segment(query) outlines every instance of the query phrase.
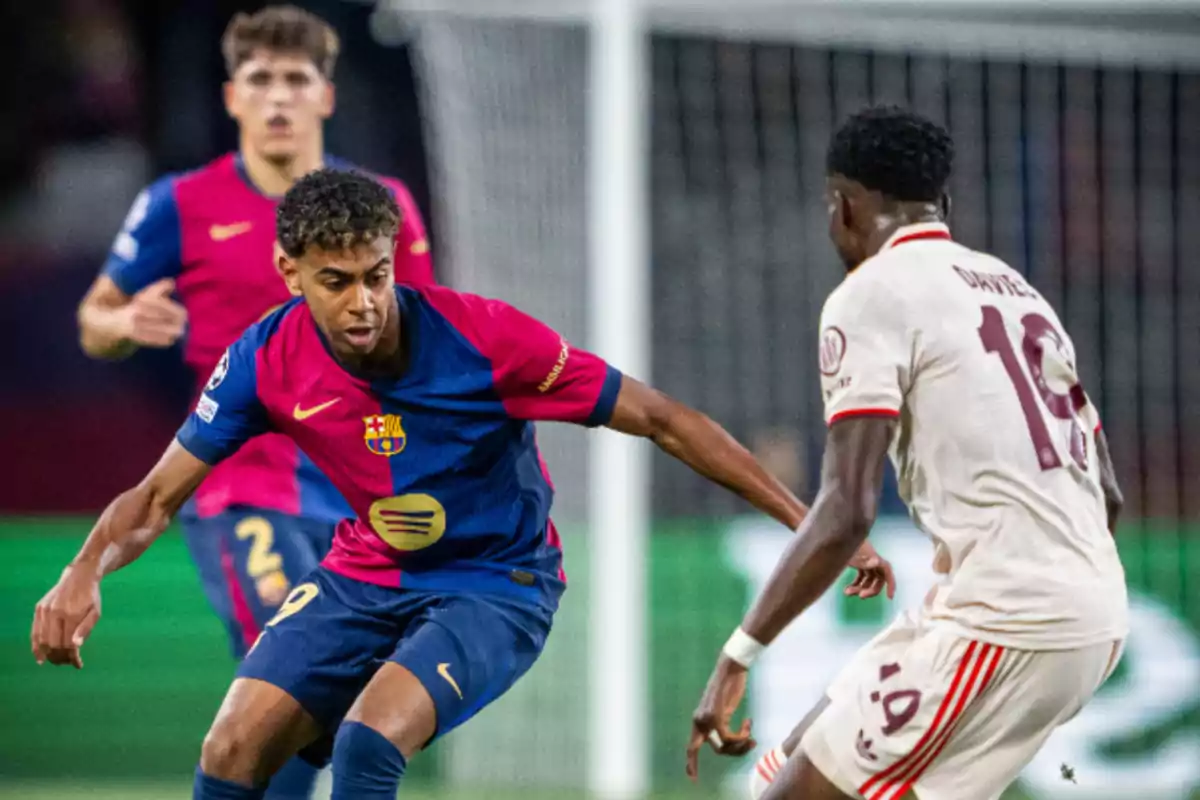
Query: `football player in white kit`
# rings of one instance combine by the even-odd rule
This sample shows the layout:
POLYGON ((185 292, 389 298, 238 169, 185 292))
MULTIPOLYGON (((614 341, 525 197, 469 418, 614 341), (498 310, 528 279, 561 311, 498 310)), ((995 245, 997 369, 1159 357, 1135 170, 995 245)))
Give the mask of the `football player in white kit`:
POLYGON ((725 647, 693 718, 687 769, 695 780, 698 752, 707 740, 720 754, 741 755, 754 747, 749 724, 730 730, 753 658, 837 579, 875 520, 885 456, 890 455, 913 520, 932 542, 935 583, 921 608, 903 614, 858 653, 784 745, 767 753, 754 773, 763 800, 897 800, 913 792, 921 800, 994 800, 1013 781, 1053 730, 1076 714, 1114 670, 1127 632, 1127 597, 1123 571, 1111 533, 1121 500, 1098 416, 1079 383, 1071 341, 1050 305, 1016 272, 997 259, 955 243, 945 223, 953 145, 944 129, 906 110, 874 107, 854 116, 833 136, 826 162, 831 239, 850 272, 824 304, 819 359, 828 433, 819 495, 767 585, 725 647))

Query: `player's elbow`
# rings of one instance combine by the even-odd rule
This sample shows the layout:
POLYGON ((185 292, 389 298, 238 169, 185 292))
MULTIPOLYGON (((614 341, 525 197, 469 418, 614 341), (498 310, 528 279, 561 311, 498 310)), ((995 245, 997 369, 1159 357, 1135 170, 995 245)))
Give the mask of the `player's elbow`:
POLYGON ((81 350, 90 358, 100 360, 118 360, 122 354, 108 342, 99 339, 92 331, 81 325, 79 333, 79 342, 81 350))
POLYGON ((1104 490, 1108 525, 1110 531, 1114 532, 1121 513, 1124 506, 1124 499, 1119 489, 1114 485, 1110 487, 1106 486, 1104 490))
POLYGON ((686 425, 685 416, 697 413, 655 389, 638 384, 633 386, 629 393, 631 400, 627 405, 618 398, 618 411, 622 419, 620 430, 647 438, 668 452, 676 452, 686 425))
POLYGON ((86 298, 78 307, 76 315, 80 347, 85 354, 93 359, 106 360, 120 360, 131 354, 134 348, 127 343, 108 334, 104 326, 97 319, 104 311, 86 298))
POLYGON ((835 518, 840 523, 832 527, 848 541, 859 543, 866 539, 878 513, 878 491, 871 487, 848 481, 842 481, 831 487, 831 502, 834 507, 835 518))
POLYGON ((1110 508, 1115 508, 1118 512, 1123 508, 1125 500, 1121 491, 1115 480, 1110 479, 1104 483, 1103 490, 1106 501, 1110 508))
POLYGON ((166 529, 170 524, 177 509, 178 503, 167 489, 152 474, 126 493, 131 503, 144 510, 145 527, 157 534, 166 529))

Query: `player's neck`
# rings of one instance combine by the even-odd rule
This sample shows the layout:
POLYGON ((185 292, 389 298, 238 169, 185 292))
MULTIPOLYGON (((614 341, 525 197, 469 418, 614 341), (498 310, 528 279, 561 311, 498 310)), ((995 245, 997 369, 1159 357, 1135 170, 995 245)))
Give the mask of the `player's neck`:
POLYGON ((248 178, 260 192, 270 197, 279 197, 285 194, 300 177, 323 166, 323 148, 318 141, 317 146, 286 161, 275 161, 258 154, 251 148, 244 146, 240 149, 241 158, 248 178))
POLYGON ((867 252, 872 256, 877 253, 899 229, 912 225, 945 222, 937 205, 922 203, 905 203, 898 205, 874 217, 872 231, 867 241, 867 252))

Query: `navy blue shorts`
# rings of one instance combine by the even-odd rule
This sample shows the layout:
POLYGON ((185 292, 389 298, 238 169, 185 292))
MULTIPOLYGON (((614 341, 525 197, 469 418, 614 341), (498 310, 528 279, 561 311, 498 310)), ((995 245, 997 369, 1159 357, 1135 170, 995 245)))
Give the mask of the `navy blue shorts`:
POLYGON ((200 576, 206 598, 226 626, 233 656, 242 658, 293 588, 318 566, 331 547, 335 526, 329 523, 291 516, 275 511, 245 507, 232 507, 225 512, 210 518, 183 520, 182 526, 185 539, 200 576))
POLYGON ((289 693, 325 728, 326 736, 300 754, 318 766, 328 761, 334 733, 360 692, 382 664, 391 660, 405 667, 419 679, 434 701, 437 718, 436 738, 457 727, 507 691, 534 663, 543 649, 552 621, 552 610, 494 595, 448 595, 372 585, 319 568, 295 589, 238 670, 238 677, 266 681, 289 693))

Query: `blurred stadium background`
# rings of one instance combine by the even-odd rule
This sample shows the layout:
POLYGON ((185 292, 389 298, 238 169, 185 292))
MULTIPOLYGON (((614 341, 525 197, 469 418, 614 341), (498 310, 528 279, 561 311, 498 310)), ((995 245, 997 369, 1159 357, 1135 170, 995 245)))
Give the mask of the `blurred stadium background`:
MULTIPOLYGON (((834 125, 866 102, 906 103, 950 126, 958 146, 953 225, 959 240, 994 252, 1025 273, 1057 306, 1076 342, 1088 391, 1098 399, 1129 505, 1119 538, 1134 598, 1134 626, 1123 668, 1098 699, 1053 738, 1011 798, 1200 798, 1200 176, 1200 4, 1189 2, 877 2, 646 0, 627 41, 640 45, 624 107, 604 76, 621 76, 590 3, 546 0, 413 0, 382 2, 299 2, 331 21, 344 39, 329 150, 407 181, 431 223, 434 261, 442 282, 515 302, 585 345, 634 354, 628 368, 711 414, 760 454, 805 499, 814 494, 823 436, 813 346, 820 305, 841 272, 824 236, 823 149, 834 125), (595 153, 645 141, 634 179, 599 192, 595 153), (596 263, 603 252, 635 254, 631 264, 596 263), (622 184, 630 191, 626 210, 612 210, 622 184), (605 230, 601 222, 626 219, 632 230, 605 230), (641 312, 648 315, 649 338, 636 337, 641 312), (1074 767, 1077 784, 1062 780, 1061 765, 1074 767)), ((109 498, 139 478, 174 432, 190 391, 175 352, 145 353, 117 366, 91 363, 77 349, 73 313, 135 193, 158 173, 195 166, 234 146, 234 129, 220 108, 218 36, 231 15, 259 2, 54 0, 4 8, 8 71, 0 90, 0 474, 0 798, 169 800, 186 797, 199 743, 233 669, 219 622, 207 610, 180 538, 169 534, 140 564, 109 579, 103 623, 87 649, 85 671, 36 669, 26 645, 31 611, 109 498)), ((658 798, 713 798, 742 790, 746 763, 704 761, 701 789, 682 782, 682 750, 691 710, 717 649, 781 551, 787 536, 663 457, 650 457, 645 495, 588 461, 596 436, 547 426, 540 437, 554 472, 572 582, 546 656, 508 697, 414 763, 403 797, 568 798, 624 782, 658 798), (632 503, 630 551, 609 549, 589 488, 632 503), (615 685, 606 665, 623 663, 632 702, 609 701, 633 726, 600 733, 594 687, 615 685), (618 629, 602 596, 632 597, 633 629, 618 629)), ((831 595, 793 626, 754 670, 748 708, 763 743, 781 740, 847 655, 894 611, 888 602, 846 603, 831 595)), ((929 558, 890 487, 877 541, 901 572, 900 606, 924 594, 929 558)))

